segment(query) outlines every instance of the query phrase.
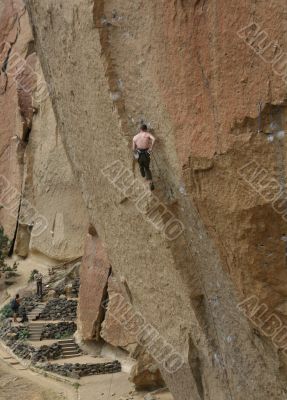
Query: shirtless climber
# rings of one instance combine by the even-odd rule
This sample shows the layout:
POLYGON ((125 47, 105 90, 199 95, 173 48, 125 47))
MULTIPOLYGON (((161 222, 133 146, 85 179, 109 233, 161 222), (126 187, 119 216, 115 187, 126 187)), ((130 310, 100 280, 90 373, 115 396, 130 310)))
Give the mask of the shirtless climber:
POLYGON ((155 140, 154 136, 149 133, 146 125, 142 123, 140 132, 134 136, 133 141, 133 151, 138 154, 138 159, 140 170, 142 177, 145 177, 149 184, 151 190, 154 190, 154 185, 152 179, 152 175, 150 169, 150 156, 155 140))

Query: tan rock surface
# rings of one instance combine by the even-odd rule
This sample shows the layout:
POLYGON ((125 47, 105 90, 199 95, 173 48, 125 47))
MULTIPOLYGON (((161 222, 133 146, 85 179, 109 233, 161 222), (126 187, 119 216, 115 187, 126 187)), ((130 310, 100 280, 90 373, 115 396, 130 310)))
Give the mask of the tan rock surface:
MULTIPOLYGON (((53 86, 52 98, 64 145, 83 194, 91 219, 106 247, 113 269, 121 276, 125 276, 133 305, 184 358, 185 364, 175 373, 169 373, 164 363, 160 366, 163 376, 176 400, 284 399, 286 387, 286 361, 268 339, 256 336, 249 321, 237 308, 238 302, 251 293, 259 296, 272 309, 286 302, 286 259, 284 242, 280 240, 286 232, 286 224, 267 201, 251 190, 238 175, 238 170, 251 160, 255 160, 286 185, 285 141, 268 142, 263 134, 257 134, 258 101, 265 103, 261 122, 267 130, 271 113, 286 129, 285 112, 286 84, 272 70, 272 63, 262 61, 237 34, 253 18, 276 44, 269 46, 274 55, 280 49, 286 53, 284 0, 261 4, 252 2, 194 1, 98 1, 92 2, 55 0, 29 0, 30 13, 37 36, 37 47, 46 78, 53 86), (156 194, 185 225, 185 233, 171 243, 151 225, 135 207, 131 193, 121 194, 100 171, 117 160, 121 161, 132 175, 134 170, 130 149, 130 141, 141 118, 150 122, 158 139, 152 165, 155 177, 156 194), (79 142, 79 131, 84 133, 79 142)), ((147 208, 152 207, 147 198, 147 208)))
MULTIPOLYGON (((88 215, 82 199, 80 190, 74 179, 58 130, 50 99, 48 97, 39 103, 35 104, 37 111, 33 118, 33 123, 25 156, 25 173, 24 200, 33 205, 39 215, 44 216, 48 223, 47 228, 39 235, 32 230, 29 250, 41 253, 53 259, 66 260, 79 258, 83 253, 84 239, 88 225, 88 215)), ((36 60, 34 70, 38 77, 39 85, 33 95, 34 99, 39 99, 44 79, 38 60, 36 60)), ((27 205, 22 203, 20 218, 27 210, 27 205)))
POLYGON ((31 251, 43 254, 51 259, 66 260, 77 258, 83 254, 83 241, 88 223, 88 218, 80 190, 76 184, 61 139, 58 134, 57 125, 49 96, 44 96, 45 83, 39 62, 34 50, 34 43, 28 16, 23 1, 19 0, 13 2, 6 0, 1 3, 0 14, 0 62, 2 67, 0 75, 0 105, 1 109, 0 124, 0 173, 9 181, 10 191, 6 193, 2 188, 2 195, 1 202, 5 207, 0 210, 0 222, 10 239, 14 237, 16 229, 20 203, 20 198, 22 194, 19 229, 16 238, 15 250, 16 254, 26 257, 31 251), (40 236, 32 231, 30 240, 27 225, 34 221, 29 211, 32 207, 47 223, 47 227, 40 236))
MULTIPOLYGON (((1 66, 0 79, 0 107, 1 111, 0 120, 0 175, 3 175, 9 182, 10 186, 16 193, 20 193, 22 185, 23 165, 24 150, 25 146, 21 141, 23 135, 22 110, 23 103, 18 103, 18 97, 16 81, 15 68, 10 66, 9 61, 26 57, 29 41, 32 40, 32 34, 27 14, 23 12, 23 2, 19 0, 12 2, 8 0, 1 1, 0 16, 0 62, 1 66)), ((20 196, 15 194, 11 195, 12 191, 9 191, 10 195, 0 199, 1 203, 6 206, 0 210, 0 221, 4 228, 5 232, 10 239, 14 237, 17 221, 17 215, 19 206, 20 196)))
POLYGON ((80 270, 80 279, 81 283, 80 287, 78 313, 78 328, 80 336, 83 340, 89 340, 94 339, 99 340, 100 336, 101 323, 104 317, 104 308, 102 304, 105 299, 107 290, 107 283, 110 269, 110 265, 104 248, 100 239, 95 235, 88 234, 86 238, 85 250, 80 270))
POLYGON ((137 358, 137 364, 133 367, 130 378, 130 381, 134 383, 136 388, 139 390, 151 390, 155 388, 164 387, 165 385, 158 367, 152 357, 144 351, 141 351, 137 358))
POLYGON ((121 285, 115 277, 110 276, 108 280, 108 303, 104 321, 103 320, 101 331, 101 337, 108 343, 116 347, 121 347, 130 352, 131 352, 135 349, 137 342, 136 336, 132 334, 129 330, 125 328, 124 324, 128 318, 128 314, 125 316, 126 311, 131 307, 130 303, 127 300, 127 296, 123 289, 121 285))

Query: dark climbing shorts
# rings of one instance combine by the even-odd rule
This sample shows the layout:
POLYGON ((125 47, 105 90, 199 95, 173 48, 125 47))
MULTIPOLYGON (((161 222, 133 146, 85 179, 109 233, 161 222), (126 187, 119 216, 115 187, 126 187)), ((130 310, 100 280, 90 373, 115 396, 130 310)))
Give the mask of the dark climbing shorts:
POLYGON ((150 170, 150 154, 148 153, 148 149, 138 149, 137 151, 139 155, 138 162, 140 167, 140 171, 143 178, 144 177, 148 180, 152 180, 152 174, 150 170))

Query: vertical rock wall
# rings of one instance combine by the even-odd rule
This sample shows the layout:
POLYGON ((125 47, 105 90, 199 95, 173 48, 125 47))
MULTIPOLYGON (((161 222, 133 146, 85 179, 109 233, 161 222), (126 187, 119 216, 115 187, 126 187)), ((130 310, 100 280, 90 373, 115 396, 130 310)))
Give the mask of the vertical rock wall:
POLYGON ((181 0, 171 1, 146 1, 62 0, 28 0, 28 4, 38 51, 45 77, 52 89, 51 96, 56 119, 71 166, 79 184, 92 222, 106 247, 113 269, 126 280, 133 305, 184 358, 185 364, 175 373, 170 373, 165 364, 160 365, 162 373, 176 400, 223 399, 284 399, 286 395, 286 358, 266 336, 258 334, 236 305, 247 296, 256 294, 271 312, 278 309, 284 319, 286 268, 285 249, 282 237, 286 232, 286 224, 266 196, 261 196, 246 183, 237 172, 251 160, 264 167, 281 182, 285 182, 285 141, 268 141, 264 134, 258 134, 258 103, 262 102, 262 129, 268 131, 271 119, 279 119, 285 130, 285 108, 286 88, 281 76, 274 72, 272 62, 263 61, 238 34, 253 19, 272 41, 269 47, 273 57, 280 47, 283 52, 286 47, 284 1, 278 0, 266 4, 216 1, 181 0), (108 170, 107 165, 124 165, 133 177, 139 177, 130 153, 130 142, 141 118, 152 125, 157 138, 153 168, 158 197, 185 225, 185 233, 171 242, 151 225, 144 215, 155 205, 151 195, 141 202, 141 213, 135 206, 132 192, 121 192, 100 172, 104 169, 110 172, 110 180, 118 173, 117 168, 108 170))
POLYGON ((80 191, 74 180, 72 172, 58 132, 57 124, 49 97, 47 88, 37 56, 34 50, 34 41, 26 8, 22 1, 1 1, 0 16, 0 59, 1 67, 0 80, 1 84, 0 99, 1 114, 0 119, 0 145, 1 203, 4 207, 0 211, 0 222, 9 238, 15 238, 14 252, 23 257, 35 252, 57 260, 66 260, 80 257, 83 252, 83 242, 88 222, 87 212, 83 203, 80 191), (47 225, 44 229, 37 230, 28 226, 35 223, 36 214, 41 216, 47 225), (9 184, 9 190, 5 187, 3 179, 9 184))

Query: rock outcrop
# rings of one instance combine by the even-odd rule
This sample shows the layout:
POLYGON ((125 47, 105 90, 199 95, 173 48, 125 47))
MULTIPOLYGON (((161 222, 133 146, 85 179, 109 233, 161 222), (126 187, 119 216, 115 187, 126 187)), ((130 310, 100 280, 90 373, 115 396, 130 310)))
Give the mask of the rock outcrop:
POLYGON ((74 179, 58 130, 57 124, 51 104, 47 85, 43 76, 39 61, 34 49, 34 41, 26 8, 21 0, 13 1, 5 0, 1 3, 0 16, 1 20, 0 31, 0 106, 2 110, 0 120, 0 154, 1 200, 0 221, 7 236, 11 239, 15 238, 14 252, 24 258, 33 252, 58 260, 67 260, 79 257, 83 252, 83 240, 88 224, 87 213, 78 187, 74 179))
MULTIPOLYGON (((29 247, 53 257, 65 258, 80 253, 81 244, 70 247, 83 231, 79 221, 85 219, 80 194, 73 187, 79 188, 91 223, 97 231, 86 254, 92 260, 83 260, 80 295, 80 315, 84 337, 93 339, 103 318, 98 311, 105 292, 108 267, 104 270, 104 280, 99 287, 97 269, 91 268, 97 261, 97 249, 102 245, 115 272, 124 282, 139 325, 132 330, 136 340, 151 353, 176 400, 256 400, 285 400, 287 390, 285 346, 286 294, 286 149, 284 132, 286 128, 286 17, 283 0, 260 4, 255 2, 183 0, 170 1, 84 0, 27 0, 38 56, 49 88, 53 111, 47 98, 31 126, 31 100, 9 83, 6 71, 12 53, 16 48, 38 68, 29 44, 32 39, 30 28, 23 37, 18 32, 27 14, 20 0, 12 3, 7 0, 1 6, 0 38, 6 43, 0 47, 2 64, 0 105, 9 118, 4 119, 0 145, 1 173, 9 172, 8 178, 19 191, 45 214, 50 226, 42 241, 40 236, 29 241, 29 247), (147 122, 157 138, 152 164, 156 189, 154 196, 144 189, 130 151, 132 137, 141 121, 147 122), (97 303, 83 291, 83 287, 99 289, 97 303), (77 211, 75 228, 65 212, 74 204, 72 218, 77 211), (36 122, 43 106, 44 120, 36 122), (94 287, 86 279, 98 279, 94 287), (63 160, 64 148, 70 167, 63 160), (52 203, 46 208, 45 199, 52 203)), ((5 208, 0 214, 10 238, 16 229, 15 221, 5 208)), ((18 199, 19 216, 25 210, 18 199)), ((18 248, 27 253, 27 244, 18 248)), ((28 232, 21 232, 26 241, 28 232)))
POLYGON ((129 329, 126 329, 124 324, 128 322, 130 316, 129 310, 131 306, 127 299, 127 295, 116 278, 111 275, 108 281, 108 299, 105 318, 102 324, 101 337, 108 343, 116 347, 120 347, 132 353, 137 345, 137 337, 131 333, 129 329))
POLYGON ((165 386, 165 382, 163 380, 160 372, 157 365, 150 355, 145 352, 146 351, 141 351, 137 356, 137 364, 133 368, 131 372, 130 380, 134 383, 136 388, 139 390, 152 390, 156 388, 163 387, 165 386))
POLYGON ((98 341, 100 338, 100 334, 101 324, 104 318, 104 302, 106 298, 107 288, 107 283, 110 270, 110 264, 105 250, 101 241, 94 230, 90 228, 90 233, 87 235, 84 255, 80 271, 80 279, 81 283, 79 297, 78 320, 78 328, 80 336, 84 340, 90 340, 94 339, 98 341))
MULTIPOLYGON (((14 4, 9 1, 2 1, 0 11, 0 61, 1 65, 0 80, 0 106, 1 110, 0 161, 1 187, 1 203, 6 207, 0 209, 1 223, 4 226, 6 235, 11 239, 13 238, 15 233, 20 202, 20 196, 16 194, 21 192, 23 173, 23 161, 25 146, 21 139, 23 138, 25 121, 20 108, 17 87, 17 72, 13 63, 10 69, 9 61, 9 57, 19 53, 19 58, 26 58, 28 50, 28 43, 33 39, 31 29, 25 9, 22 1, 15 1, 14 4), (14 196, 12 192, 6 183, 7 179, 12 188, 17 192, 14 196), (5 182, 3 182, 2 175, 6 178, 5 182)), ((27 117, 29 101, 26 101, 23 112, 27 117)))

